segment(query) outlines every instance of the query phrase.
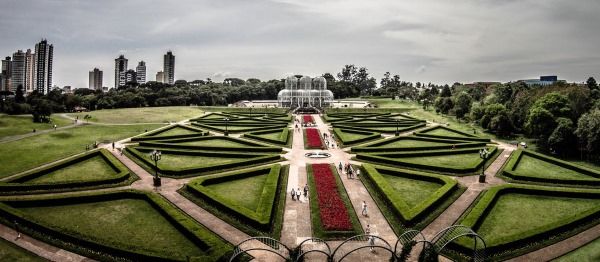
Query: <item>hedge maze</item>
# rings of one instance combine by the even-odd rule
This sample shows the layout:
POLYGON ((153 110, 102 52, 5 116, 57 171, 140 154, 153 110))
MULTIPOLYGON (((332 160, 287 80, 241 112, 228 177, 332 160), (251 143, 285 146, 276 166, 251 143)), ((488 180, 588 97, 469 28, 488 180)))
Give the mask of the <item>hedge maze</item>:
POLYGON ((147 141, 169 139, 185 138, 206 136, 209 135, 209 132, 187 125, 178 125, 173 125, 153 131, 149 133, 139 136, 133 137, 130 141, 147 141))
POLYGON ((292 136, 288 127, 279 128, 270 130, 251 132, 244 134, 244 138, 255 140, 272 144, 280 146, 290 146, 292 142, 292 136))
POLYGON ((226 131, 229 133, 240 133, 287 128, 292 118, 289 114, 267 113, 258 113, 254 114, 248 113, 210 113, 191 120, 191 125, 199 128, 213 131, 223 133, 226 131))

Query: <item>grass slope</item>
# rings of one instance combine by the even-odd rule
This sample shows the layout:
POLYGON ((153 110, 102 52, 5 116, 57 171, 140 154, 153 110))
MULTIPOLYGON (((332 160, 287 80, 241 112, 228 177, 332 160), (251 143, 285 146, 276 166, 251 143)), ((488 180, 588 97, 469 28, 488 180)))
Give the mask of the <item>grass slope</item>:
POLYGON ((67 119, 59 116, 51 116, 52 123, 33 123, 31 115, 18 115, 14 116, 12 115, 0 114, 0 138, 8 136, 20 135, 25 134, 31 133, 35 128, 37 132, 38 131, 52 129, 54 124, 60 127, 68 125, 73 124, 73 121, 67 119))
POLYGON ((412 179, 404 177, 382 174, 382 175, 388 182, 396 192, 396 194, 399 194, 404 201, 411 207, 415 206, 425 200, 442 186, 441 184, 416 179, 412 179))
POLYGON ((252 210, 256 210, 260 200, 263 189, 267 176, 266 174, 233 180, 221 183, 212 184, 205 187, 216 192, 221 196, 240 205, 252 210))
POLYGON ((115 177, 118 173, 106 162, 102 156, 98 155, 84 161, 58 170, 31 180, 28 180, 27 183, 41 183, 64 182, 81 180, 110 178, 115 177))
POLYGON ((203 113, 198 107, 178 106, 173 106, 171 107, 153 107, 135 108, 113 109, 106 109, 88 112, 68 114, 70 116, 74 118, 78 116, 81 121, 85 115, 92 115, 91 122, 114 123, 156 123, 175 122, 199 116, 203 113))

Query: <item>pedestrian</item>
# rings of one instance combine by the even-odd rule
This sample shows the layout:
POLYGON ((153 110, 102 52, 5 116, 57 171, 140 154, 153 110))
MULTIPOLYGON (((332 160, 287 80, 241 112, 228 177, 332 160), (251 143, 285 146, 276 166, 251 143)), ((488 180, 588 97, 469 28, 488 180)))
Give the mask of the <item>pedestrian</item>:
POLYGON ((363 216, 368 217, 368 213, 366 201, 363 201, 362 206, 362 212, 361 212, 363 216))
POLYGON ((292 187, 291 192, 291 196, 293 201, 295 201, 295 194, 296 196, 295 191, 292 187))
POLYGON ((14 226, 15 230, 17 233, 17 239, 20 239, 21 237, 21 233, 20 231, 18 222, 15 219, 14 222, 14 226))
POLYGON ((304 196, 306 199, 308 192, 309 189, 307 184, 305 184, 304 191, 304 196))
POLYGON ((339 169, 341 173, 343 167, 342 166, 342 162, 339 163, 339 169))
POLYGON ((123 152, 124 148, 122 146, 120 149, 120 155, 123 156, 123 152))
POLYGON ((360 175, 360 169, 357 169, 356 172, 356 178, 358 179, 360 175))
POLYGON ((58 129, 57 128, 57 125, 55 123, 54 125, 54 130, 58 129))
POLYGON ((375 238, 372 236, 370 236, 368 240, 369 244, 370 251, 371 253, 375 253, 374 244, 375 246, 375 238))
POLYGON ((365 229, 365 233, 366 235, 370 235, 371 234, 370 230, 371 232, 370 227, 370 226, 368 223, 365 229))
POLYGON ((36 133, 36 129, 34 127, 33 132, 34 133, 36 133))
POLYGON ((115 143, 113 140, 112 144, 112 148, 114 151, 115 147, 115 143))
POLYGON ((303 192, 299 189, 301 188, 297 188, 296 193, 296 197, 298 201, 300 201, 300 197, 302 193, 303 192))

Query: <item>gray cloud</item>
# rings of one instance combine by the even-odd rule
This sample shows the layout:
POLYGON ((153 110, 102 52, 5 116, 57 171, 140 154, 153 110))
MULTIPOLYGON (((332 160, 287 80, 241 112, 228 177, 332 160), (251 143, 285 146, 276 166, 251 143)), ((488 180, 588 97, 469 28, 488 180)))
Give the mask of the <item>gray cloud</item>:
POLYGON ((18 49, 31 48, 43 36, 55 45, 55 84, 87 87, 87 71, 99 66, 105 73, 105 85, 113 86, 114 59, 121 53, 125 54, 132 68, 140 59, 147 62, 149 79, 162 67, 162 54, 172 49, 176 56, 176 78, 190 80, 212 77, 218 81, 225 77, 257 77, 265 80, 283 77, 290 72, 316 76, 325 72, 337 73, 344 64, 351 63, 367 67, 377 79, 387 71, 400 75, 403 80, 444 83, 492 80, 503 81, 533 77, 542 74, 556 74, 571 81, 583 81, 589 76, 598 76, 600 61, 597 54, 600 37, 596 28, 600 21, 600 2, 594 0, 500 1, 403 1, 385 0, 366 2, 362 1, 320 0, 199 1, 185 0, 169 3, 157 0, 102 1, 54 0, 3 0, 0 33, 0 56, 10 55, 18 49))

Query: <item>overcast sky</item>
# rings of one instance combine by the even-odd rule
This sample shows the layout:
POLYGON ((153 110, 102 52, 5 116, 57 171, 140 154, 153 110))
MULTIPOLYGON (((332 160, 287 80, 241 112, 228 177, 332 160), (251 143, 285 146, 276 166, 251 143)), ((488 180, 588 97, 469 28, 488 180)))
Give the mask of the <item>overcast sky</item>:
POLYGON ((165 1, 143 0, 0 0, 0 56, 9 56, 18 49, 32 48, 43 37, 54 45, 54 84, 61 86, 88 87, 88 72, 96 66, 104 71, 104 86, 114 86, 114 59, 121 53, 129 59, 129 67, 134 69, 140 59, 147 62, 148 79, 153 80, 156 72, 162 70, 162 55, 171 49, 176 57, 176 79, 212 79, 221 80, 225 77, 280 79, 289 74, 318 75, 329 72, 335 75, 345 63, 367 67, 372 76, 380 79, 386 71, 400 75, 403 80, 439 83, 486 81, 506 81, 536 77, 552 73, 571 82, 583 82, 588 76, 600 76, 600 1, 596 0, 508 0, 422 1, 374 0, 370 1, 288 0, 231 0, 213 1, 191 0, 165 1))

